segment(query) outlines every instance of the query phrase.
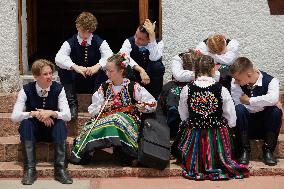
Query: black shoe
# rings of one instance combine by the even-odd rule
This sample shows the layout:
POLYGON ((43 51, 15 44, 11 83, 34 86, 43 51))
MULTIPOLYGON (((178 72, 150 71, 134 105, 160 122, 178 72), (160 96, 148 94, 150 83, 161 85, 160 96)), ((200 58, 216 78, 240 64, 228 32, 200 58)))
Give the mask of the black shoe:
POLYGON ((262 148, 263 150, 263 156, 264 162, 266 165, 273 166, 277 164, 277 162, 274 156, 273 157, 273 153, 275 149, 277 142, 278 134, 271 132, 267 132, 264 139, 264 143, 262 148))
POLYGON ((243 150, 239 159, 239 163, 241 164, 248 165, 249 163, 250 158, 250 154, 249 150, 243 149, 243 150))
POLYGON ((34 169, 26 169, 28 170, 24 170, 24 175, 21 182, 23 185, 32 185, 35 181, 37 178, 36 170, 34 169))
POLYGON ((21 181, 23 185, 32 185, 35 181, 37 179, 36 170, 36 162, 35 157, 36 159, 35 152, 35 143, 32 141, 23 141, 22 144, 23 161, 24 167, 24 175, 22 181, 21 181))
POLYGON ((250 145, 248 135, 246 132, 242 132, 244 133, 241 133, 240 138, 241 139, 240 142, 241 146, 240 148, 241 154, 239 159, 239 163, 242 164, 247 165, 249 164, 250 156, 250 150, 251 152, 250 145))
POLYGON ((70 108, 71 118, 72 121, 76 120, 78 116, 78 103, 77 96, 75 92, 75 88, 73 84, 65 84, 63 85, 65 90, 67 101, 68 99, 68 104, 70 108))
POLYGON ((69 174, 67 170, 67 146, 66 141, 62 141, 62 142, 54 144, 54 174, 55 180, 56 180, 63 184, 72 184, 73 182, 73 181, 69 174))
POLYGON ((54 172, 54 176, 55 180, 56 180, 63 184, 72 184, 73 182, 73 181, 68 172, 65 168, 55 168, 54 172))
POLYGON ((71 120, 73 121, 77 119, 78 117, 78 106, 76 105, 72 105, 70 106, 71 120))
POLYGON ((273 153, 269 150, 267 150, 263 152, 263 156, 264 162, 265 164, 271 166, 275 166, 277 164, 277 160, 276 159, 273 155, 273 153))

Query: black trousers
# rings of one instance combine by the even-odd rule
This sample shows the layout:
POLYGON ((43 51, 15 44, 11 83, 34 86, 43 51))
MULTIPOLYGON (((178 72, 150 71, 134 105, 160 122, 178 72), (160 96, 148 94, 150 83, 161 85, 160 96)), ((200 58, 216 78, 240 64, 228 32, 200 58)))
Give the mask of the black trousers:
POLYGON ((24 119, 20 124, 19 131, 20 135, 20 139, 23 143, 25 141, 42 142, 50 142, 59 143, 67 139, 67 130, 66 125, 64 121, 60 119, 54 119, 54 125, 50 127, 45 126, 43 123, 34 118, 30 118, 28 119, 24 119))
POLYGON ((244 105, 240 104, 235 107, 236 111, 237 119, 236 127, 237 125, 237 132, 242 133, 248 134, 249 138, 256 139, 264 139, 267 133, 274 133, 276 138, 278 138, 279 133, 282 122, 282 112, 278 107, 274 106, 266 107, 263 111, 255 113, 249 113, 249 112, 244 105))
POLYGON ((60 76, 60 81, 62 85, 68 84, 72 84, 73 87, 74 85, 74 91, 78 94, 93 94, 98 89, 101 84, 102 83, 107 80, 107 77, 104 71, 100 69, 97 73, 92 76, 87 76, 86 78, 72 70, 59 69, 58 72, 59 78, 60 76))

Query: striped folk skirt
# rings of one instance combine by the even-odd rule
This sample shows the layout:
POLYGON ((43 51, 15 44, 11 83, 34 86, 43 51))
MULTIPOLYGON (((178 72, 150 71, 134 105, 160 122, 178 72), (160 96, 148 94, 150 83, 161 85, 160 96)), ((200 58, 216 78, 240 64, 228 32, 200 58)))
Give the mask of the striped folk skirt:
POLYGON ((94 150, 112 147, 120 147, 121 151, 125 154, 131 156, 129 157, 137 158, 138 142, 138 125, 140 125, 140 119, 136 116, 132 114, 120 112, 117 112, 101 118, 96 122, 93 120, 86 122, 81 131, 79 135, 74 141, 71 153, 71 160, 74 162, 80 162, 81 158, 87 153, 93 152, 94 150))
MULTIPOLYGON (((197 180, 202 180, 206 179, 213 180, 220 180, 234 178, 240 179, 249 176, 249 172, 246 166, 238 163, 232 159, 232 139, 226 125, 222 125, 218 127, 200 128, 193 127, 189 125, 181 125, 179 132, 181 132, 179 136, 181 136, 178 146, 178 150, 180 151, 182 158, 182 173, 183 177, 190 179, 197 180)), ((185 124, 189 124, 186 121, 185 124)))

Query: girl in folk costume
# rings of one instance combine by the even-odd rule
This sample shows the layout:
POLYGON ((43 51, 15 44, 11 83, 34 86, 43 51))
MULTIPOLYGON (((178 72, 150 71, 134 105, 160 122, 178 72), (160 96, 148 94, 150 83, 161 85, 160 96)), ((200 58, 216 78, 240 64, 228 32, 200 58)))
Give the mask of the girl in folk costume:
POLYGON ((137 144, 138 136, 138 132, 141 121, 141 113, 147 113, 154 112, 156 108, 156 100, 148 91, 137 83, 131 81, 123 77, 125 69, 128 63, 128 60, 125 54, 118 53, 109 58, 106 67, 106 73, 109 79, 101 85, 97 92, 94 93, 92 97, 92 103, 88 108, 88 112, 95 117, 84 125, 79 135, 74 142, 71 154, 71 161, 75 163, 80 163, 85 155, 90 153, 97 149, 101 149, 110 147, 114 147, 119 150, 122 154, 130 159, 137 159, 138 142, 137 144))
POLYGON ((179 60, 179 62, 172 65, 173 80, 165 84, 162 89, 159 100, 158 101, 157 114, 162 114, 166 116, 166 122, 169 127, 171 132, 170 133, 172 138, 175 137, 178 130, 178 126, 181 120, 177 109, 179 101, 179 96, 182 89, 187 83, 188 82, 195 79, 193 69, 194 71, 194 64, 195 60, 198 55, 199 52, 196 52, 192 49, 188 49, 188 51, 179 54, 177 59, 179 60), (175 73, 174 69, 182 69, 184 79, 186 76, 186 79, 180 81, 174 77, 177 75, 175 73))
POLYGON ((205 55, 201 55, 195 66, 195 74, 196 80, 186 85, 182 90, 180 96, 180 100, 178 109, 182 122, 178 133, 179 139, 178 149, 182 156, 182 174, 185 178, 198 180, 209 179, 213 180, 235 178, 243 178, 248 176, 248 170, 246 166, 240 165, 233 160, 232 157, 231 137, 227 127, 235 127, 236 123, 236 114, 232 99, 227 89, 223 87, 212 78, 215 72, 214 66, 215 66, 213 58, 205 55))
POLYGON ((228 39, 223 35, 219 34, 215 34, 215 35, 210 36, 206 39, 198 44, 196 48, 198 51, 199 49, 202 54, 212 57, 214 59, 215 63, 219 65, 220 77, 220 83, 229 90, 230 90, 230 86, 232 78, 229 71, 229 66, 233 64, 234 60, 238 58, 239 54, 239 43, 237 40, 233 39, 228 39))

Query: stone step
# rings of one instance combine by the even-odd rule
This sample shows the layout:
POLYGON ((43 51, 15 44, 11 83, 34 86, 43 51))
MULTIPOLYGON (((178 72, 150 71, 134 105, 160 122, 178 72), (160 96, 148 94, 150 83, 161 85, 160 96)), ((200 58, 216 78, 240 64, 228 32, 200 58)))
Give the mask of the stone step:
MULTIPOLYGON (((0 113, 7 113, 12 112, 14 104, 15 104, 17 96, 17 95, 16 91, 15 93, 0 93, 0 102, 1 106, 0 113)), ((77 97, 78 97, 79 107, 78 106, 79 112, 87 112, 87 109, 90 104, 91 104, 91 100, 92 94, 78 94, 77 97)), ((284 104, 284 91, 281 91, 280 94, 280 99, 283 104, 284 104)))
MULTIPOLYGON (((18 135, 18 131, 19 123, 13 123, 10 118, 11 117, 11 113, 0 113, 0 137, 6 137, 16 135, 18 135)), ((82 125, 92 117, 87 113, 79 113, 78 118, 77 120, 73 121, 67 122, 68 136, 76 136, 82 125)))
MULTIPOLYGON (((6 137, 16 135, 18 135, 18 123, 13 123, 10 118, 11 117, 11 113, 0 113, 0 137, 6 137)), ((92 117, 89 115, 91 114, 80 112, 77 120, 68 122, 67 125, 68 132, 68 136, 75 136, 77 135, 79 131, 81 126, 92 117)), ((282 125, 280 129, 280 133, 283 134, 284 134, 284 117, 283 115, 282 121, 282 125)))
MULTIPOLYGON (((0 137, 0 162, 19 161, 23 160, 22 159, 21 147, 20 143, 19 136, 10 136, 8 137, 0 137)), ((50 143, 38 143, 36 147, 36 154, 38 154, 37 160, 39 161, 48 162, 53 160, 53 145, 50 143)), ((262 147, 263 141, 259 140, 251 140, 251 148, 252 150, 251 155, 251 159, 254 160, 258 160, 262 159, 262 147)), ((275 155, 277 158, 284 159, 284 134, 281 134, 278 139, 278 143, 276 148, 275 151, 275 155)), ((67 141, 68 145, 68 152, 70 155, 70 150, 73 143, 73 141, 74 137, 68 137, 67 141)), ((101 153, 96 153, 94 157, 100 159, 104 159, 107 155, 105 154, 101 155, 101 153)), ((112 159, 112 157, 110 157, 106 159, 112 159)))
MULTIPOLYGON (((152 168, 134 167, 122 167, 115 163, 110 162, 100 163, 98 162, 93 164, 81 166, 82 165, 75 165, 69 164, 68 168, 70 173, 73 178, 98 178, 121 177, 177 177, 181 176, 181 169, 179 165, 175 164, 174 159, 167 168, 163 170, 157 170, 152 168)), ((263 163, 259 161, 251 161, 249 167, 250 172, 250 176, 284 176, 284 159, 280 159, 276 166, 268 166, 263 163)), ((22 162, 0 162, 0 178, 21 178, 23 174, 22 162)), ((44 162, 37 164, 37 169, 38 177, 45 178, 53 178, 53 164, 44 162)))

